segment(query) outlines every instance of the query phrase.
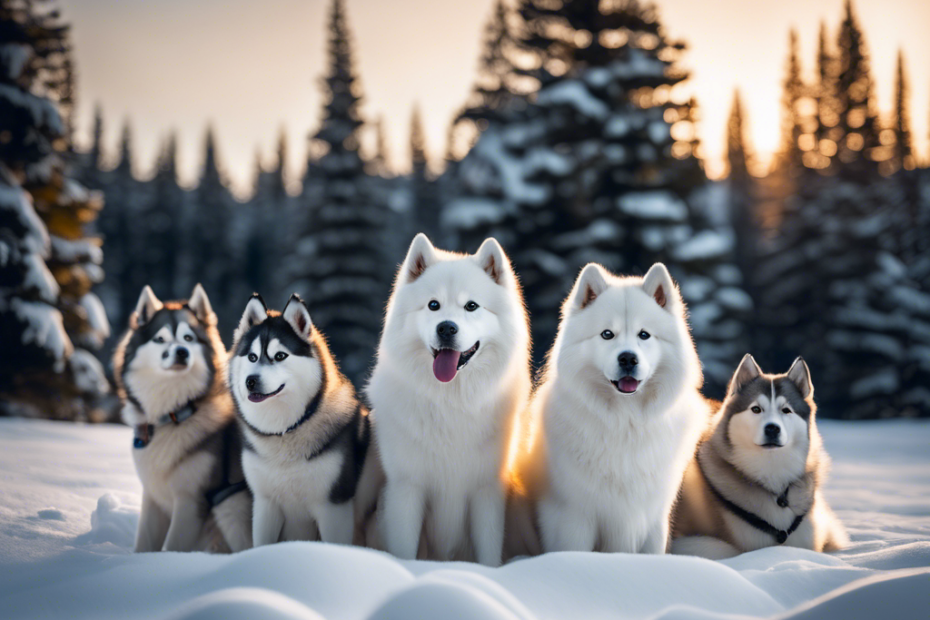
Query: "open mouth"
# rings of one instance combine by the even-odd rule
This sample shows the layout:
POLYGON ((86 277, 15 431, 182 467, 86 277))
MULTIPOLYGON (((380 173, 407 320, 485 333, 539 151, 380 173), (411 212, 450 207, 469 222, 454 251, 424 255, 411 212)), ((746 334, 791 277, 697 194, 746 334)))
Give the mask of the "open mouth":
POLYGON ((637 380, 630 376, 626 376, 611 382, 619 392, 626 394, 630 394, 635 393, 642 381, 637 380))
POLYGON ((274 391, 270 393, 265 394, 257 392, 250 392, 248 397, 251 402, 258 403, 262 402, 278 394, 282 391, 286 384, 282 384, 281 386, 274 391))
POLYGON ((444 382, 448 382, 452 380, 458 371, 466 365, 478 350, 480 342, 476 342, 472 347, 463 352, 452 349, 433 349, 432 352, 434 358, 433 367, 434 374, 439 381, 444 382))

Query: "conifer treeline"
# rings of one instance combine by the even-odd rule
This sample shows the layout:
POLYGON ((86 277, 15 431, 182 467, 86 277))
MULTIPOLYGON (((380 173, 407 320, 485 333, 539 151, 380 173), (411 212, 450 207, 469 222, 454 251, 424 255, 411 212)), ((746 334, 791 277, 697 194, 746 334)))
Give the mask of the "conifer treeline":
POLYGON ((795 34, 791 33, 784 86, 782 148, 771 171, 760 179, 746 135, 750 123, 736 93, 727 133, 729 177, 720 183, 706 180, 695 126, 699 119, 697 103, 682 96, 684 44, 667 37, 655 7, 633 0, 531 0, 497 1, 487 25, 473 92, 450 126, 443 173, 429 164, 420 108, 412 109, 409 176, 393 176, 384 151, 383 120, 368 126, 359 109, 362 95, 344 1, 333 0, 329 15, 329 62, 322 81, 324 104, 319 127, 311 137, 299 194, 289 194, 284 162, 288 147, 282 134, 276 164, 269 170, 257 162, 253 197, 241 204, 229 192, 214 134, 207 131, 201 180, 195 190, 181 189, 177 179, 175 138, 167 137, 152 180, 140 180, 132 162, 131 132, 124 126, 117 166, 107 165, 100 143, 104 129, 98 112, 92 149, 75 157, 81 182, 105 192, 107 206, 99 218, 107 280, 97 289, 114 324, 123 326, 141 287, 150 282, 160 297, 186 297, 197 280, 204 283, 228 335, 253 289, 277 306, 294 290, 308 300, 314 320, 328 336, 349 377, 362 384, 370 367, 392 274, 414 232, 427 230, 441 246, 472 252, 488 234, 498 237, 515 261, 532 315, 537 363, 552 342, 560 304, 580 266, 591 259, 622 273, 643 273, 656 259, 666 263, 681 283, 705 372, 707 393, 718 397, 743 352, 752 351, 768 371, 784 370, 796 354, 803 354, 813 369, 822 416, 861 417, 930 414, 930 297, 930 181, 912 149, 903 54, 898 60, 895 115, 890 119, 878 118, 864 35, 848 2, 837 34, 821 28, 814 83, 806 83, 795 34), (374 129, 376 148, 369 157, 362 152, 360 134, 374 129))

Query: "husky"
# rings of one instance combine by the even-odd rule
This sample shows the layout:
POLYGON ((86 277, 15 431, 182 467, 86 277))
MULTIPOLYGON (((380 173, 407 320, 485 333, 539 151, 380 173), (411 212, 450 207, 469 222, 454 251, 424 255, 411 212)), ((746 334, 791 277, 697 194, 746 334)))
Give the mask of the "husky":
POLYGON ((367 492, 356 497, 367 459, 371 433, 368 411, 359 400, 351 383, 342 375, 320 331, 314 326, 305 303, 296 294, 291 296, 282 313, 267 309, 260 295, 256 294, 249 300, 235 334, 229 369, 229 386, 234 397, 245 440, 243 463, 246 478, 254 496, 253 537, 255 547, 285 540, 318 540, 349 545, 356 539, 356 522, 372 510, 377 493, 364 483, 367 492))
POLYGON ((711 413, 699 391, 703 374, 687 324, 685 303, 665 266, 658 262, 642 277, 617 277, 593 262, 584 267, 562 307, 562 318, 530 410, 528 431, 524 429, 518 456, 512 458, 513 517, 508 513, 508 555, 518 555, 557 551, 581 551, 665 553, 669 536, 669 517, 687 465, 711 413))
POLYGON ((731 381, 726 398, 701 442, 683 481, 680 500, 675 510, 673 552, 719 559, 768 546, 785 545, 820 551, 839 550, 849 543, 843 527, 828 506, 821 491, 829 466, 829 460, 816 427, 812 380, 806 363, 799 356, 785 375, 764 374, 751 355, 746 354, 731 381))
POLYGON ((416 235, 396 276, 373 373, 366 391, 373 409, 374 427, 386 479, 380 521, 383 541, 388 551, 404 560, 419 557, 442 560, 473 560, 492 567, 501 564, 505 503, 504 462, 516 416, 526 405, 530 390, 528 320, 518 280, 499 242, 487 238, 473 256, 437 250, 424 234, 416 235))
POLYGON ((197 284, 188 301, 162 303, 146 285, 129 320, 129 329, 115 350, 113 362, 125 422, 135 429, 133 459, 144 490, 135 548, 136 552, 208 550, 215 551, 238 551, 251 547, 251 498, 241 470, 241 440, 235 420, 233 404, 225 384, 226 352, 216 326, 217 320, 204 288, 197 284))

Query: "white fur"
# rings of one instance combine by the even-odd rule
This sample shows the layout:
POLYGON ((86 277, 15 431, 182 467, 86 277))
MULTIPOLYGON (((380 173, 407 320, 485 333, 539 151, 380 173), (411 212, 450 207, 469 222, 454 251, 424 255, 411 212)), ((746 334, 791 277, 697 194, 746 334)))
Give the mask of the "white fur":
POLYGON ((389 304, 376 365, 367 392, 373 407, 374 428, 387 481, 383 499, 382 528, 386 548, 399 558, 415 557, 424 525, 429 556, 438 559, 464 558, 473 553, 482 564, 497 565, 501 562, 505 494, 502 475, 506 449, 516 414, 525 406, 529 392, 529 334, 516 277, 500 245, 492 239, 486 240, 475 255, 459 255, 437 250, 422 233, 415 238, 400 269, 389 304), (457 323, 459 350, 481 343, 473 358, 448 384, 438 381, 432 370, 437 324, 448 319, 457 323), (469 300, 480 306, 472 313, 463 308, 469 300), (432 299, 441 303, 438 312, 427 308, 432 299))
POLYGON ((665 553, 668 537, 670 512, 683 475, 709 414, 700 392, 701 368, 686 324, 684 304, 664 265, 656 264, 644 278, 617 278, 594 264, 584 268, 563 308, 563 317, 543 383, 534 401, 534 411, 542 423, 540 459, 546 483, 537 485, 538 520, 544 551, 589 551, 665 553), (612 382, 620 377, 618 355, 629 350, 640 360, 634 377, 641 382, 634 393, 622 394, 612 382), (612 339, 601 337, 605 329, 613 333, 612 339), (643 330, 650 335, 646 340, 639 336, 643 330))

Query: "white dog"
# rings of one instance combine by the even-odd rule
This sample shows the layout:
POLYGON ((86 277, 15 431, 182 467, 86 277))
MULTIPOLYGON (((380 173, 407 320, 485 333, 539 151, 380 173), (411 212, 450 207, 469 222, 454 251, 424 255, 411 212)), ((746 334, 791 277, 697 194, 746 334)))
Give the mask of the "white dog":
POLYGON ((516 415, 524 409, 530 392, 528 322, 517 278, 501 246, 493 239, 486 240, 475 255, 460 255, 439 250, 421 233, 413 241, 398 274, 388 308, 376 366, 367 391, 373 408, 373 426, 387 478, 381 516, 384 541, 389 552, 404 559, 419 555, 440 560, 475 558, 483 564, 494 566, 501 562, 504 522, 505 490, 502 476, 505 456, 516 415))
POLYGON ((644 277, 616 277, 595 263, 585 266, 564 304, 561 324, 546 367, 543 381, 533 401, 530 427, 523 439, 527 447, 515 460, 514 483, 518 493, 514 505, 514 526, 508 538, 508 554, 537 553, 541 551, 587 551, 665 553, 669 536, 669 517, 685 469, 711 414, 699 391, 702 381, 701 367, 687 326, 685 305, 664 264, 655 264, 644 277), (542 540, 534 537, 537 527, 542 540))

